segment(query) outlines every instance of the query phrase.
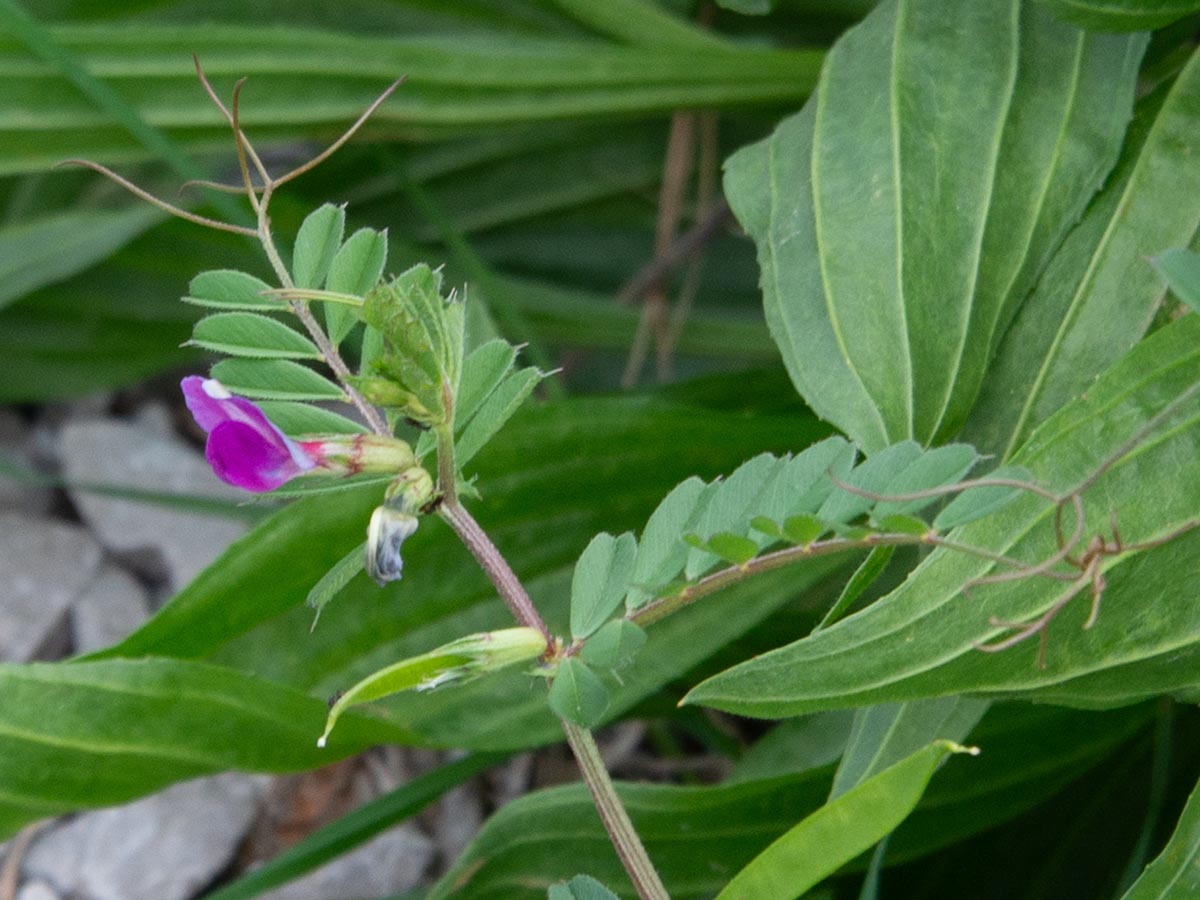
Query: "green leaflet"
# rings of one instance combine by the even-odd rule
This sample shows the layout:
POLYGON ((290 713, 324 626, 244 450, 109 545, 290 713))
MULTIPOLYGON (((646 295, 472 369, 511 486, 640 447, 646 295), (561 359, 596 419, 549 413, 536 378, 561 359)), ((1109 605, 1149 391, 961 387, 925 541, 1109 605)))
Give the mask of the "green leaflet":
POLYGON ((609 619, 620 605, 629 587, 637 545, 633 534, 627 533, 615 538, 607 533, 600 533, 588 544, 575 567, 571 589, 571 608, 570 625, 572 637, 579 639, 587 638, 609 619))
POLYGON ((278 320, 250 312, 227 312, 210 315, 196 323, 190 345, 233 356, 263 359, 279 358, 321 360, 320 352, 311 340, 278 320))
POLYGON ((305 217, 297 233, 293 255, 293 277, 296 287, 318 289, 323 287, 333 261, 341 244, 345 220, 345 208, 329 204, 325 204, 305 217))
POLYGON ((745 897, 760 900, 793 900, 888 834, 912 811, 939 763, 950 754, 975 752, 949 741, 936 741, 853 788, 800 823, 779 838, 737 874, 717 896, 717 900, 740 900, 745 897))
POLYGON ((183 298, 184 302, 217 309, 251 311, 279 311, 285 308, 282 302, 269 296, 264 296, 264 292, 271 290, 271 286, 257 277, 235 270, 210 270, 196 275, 189 284, 189 293, 183 298))
POLYGON ((833 46, 815 99, 765 141, 737 152, 727 163, 726 194, 758 248, 767 320, 797 388, 819 414, 837 424, 868 452, 911 437, 925 444, 956 433, 974 401, 996 343, 1039 271, 1112 166, 1127 119, 1145 37, 1088 35, 1057 22, 1035 4, 981 0, 947 6, 934 0, 885 2, 833 46))
POLYGON ((339 385, 310 368, 289 360, 267 360, 232 359, 221 361, 212 367, 211 375, 218 380, 232 393, 253 399, 288 401, 323 400, 345 400, 345 393, 339 385))
MULTIPOLYGON (((355 232, 339 249, 331 262, 325 285, 327 290, 360 297, 365 296, 382 278, 387 256, 387 233, 364 228, 355 232)), ((352 311, 338 303, 327 303, 324 308, 326 324, 331 341, 336 345, 340 344, 357 321, 352 311)))
POLYGON ((589 876, 583 875, 577 875, 565 884, 558 884, 550 886, 547 893, 548 900, 621 900, 610 891, 599 882, 589 876))
MULTIPOLYGON (((1197 567, 1199 528, 1159 548, 1106 560, 1107 587, 1098 623, 1087 632, 1081 628, 1089 606, 1086 596, 1074 601, 1050 628, 1046 669, 1036 666, 1036 641, 996 654, 979 653, 973 645, 1004 632, 988 624, 992 615, 1006 621, 1024 621, 1043 612, 1067 586, 1040 578, 982 586, 963 597, 964 584, 997 568, 986 561, 954 551, 935 550, 891 595, 836 626, 740 665, 703 682, 687 696, 688 701, 758 716, 794 715, 812 710, 968 692, 1011 693, 1088 706, 1110 706, 1183 689, 1198 676, 1200 620, 1176 574, 1197 567), (1155 597, 1155 616, 1142 615, 1145 597, 1155 597)), ((1157 413, 1199 381, 1200 319, 1186 316, 1142 342, 1077 400, 1041 425, 1016 458, 1042 484, 1065 490, 1089 476, 1157 413)), ((1084 494, 1087 535, 1108 532, 1113 511, 1126 543, 1149 540, 1195 520, 1200 502, 1200 424, 1195 396, 1118 461, 1084 494)), ((955 534, 956 540, 1031 561, 1042 560, 1057 548, 1049 504, 1027 495, 995 515, 969 524, 955 534)))

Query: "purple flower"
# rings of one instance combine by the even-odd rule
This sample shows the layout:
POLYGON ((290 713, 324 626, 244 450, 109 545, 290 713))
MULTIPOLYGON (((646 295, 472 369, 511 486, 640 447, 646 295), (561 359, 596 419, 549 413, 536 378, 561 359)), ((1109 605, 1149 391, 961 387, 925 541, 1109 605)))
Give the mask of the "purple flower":
POLYGON ((181 384, 186 403, 196 421, 207 434, 206 457, 218 477, 225 482, 253 492, 263 492, 273 490, 296 476, 315 468, 319 462, 308 453, 308 447, 284 435, 255 404, 243 398, 233 396, 218 380, 189 375, 181 384))

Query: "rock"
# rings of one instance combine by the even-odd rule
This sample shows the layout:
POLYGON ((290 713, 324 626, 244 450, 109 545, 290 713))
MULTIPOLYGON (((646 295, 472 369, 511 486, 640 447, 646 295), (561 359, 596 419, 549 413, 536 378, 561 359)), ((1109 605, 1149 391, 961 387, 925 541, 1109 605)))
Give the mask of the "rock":
POLYGON ((54 497, 52 489, 23 474, 30 473, 40 474, 29 431, 19 416, 10 410, 0 409, 0 510, 11 510, 33 515, 42 515, 50 509, 54 497))
POLYGON ((391 896, 417 886, 436 853, 433 842, 411 826, 403 825, 386 831, 353 851, 333 860, 324 866, 278 889, 259 895, 259 900, 343 900, 347 898, 391 896))
POLYGON ((443 865, 447 868, 454 863, 481 828, 484 818, 482 795, 478 782, 473 779, 444 793, 434 808, 436 820, 433 834, 443 865))
POLYGON ((70 524, 32 518, 14 513, 0 514, 0 584, 4 584, 3 601, 0 605, 0 661, 21 662, 36 658, 51 658, 66 651, 68 643, 67 617, 69 607, 91 581, 100 568, 102 549, 86 530, 70 524))
POLYGON ((44 879, 59 893, 83 900, 185 900, 197 894, 227 867, 257 811, 258 801, 269 779, 229 773, 178 784, 128 805, 85 813, 39 837, 29 850, 22 867, 26 876, 44 879))
POLYGON ((25 883, 16 894, 16 900, 59 900, 57 893, 46 882, 39 880, 33 880, 25 883))
POLYGON ((150 608, 146 592, 136 579, 123 570, 107 563, 75 601, 71 610, 71 628, 73 649, 76 654, 88 653, 108 647, 120 641, 142 624, 149 615, 150 608))
MULTIPOLYGON (((136 425, 117 421, 89 420, 67 422, 60 433, 64 475, 70 481, 240 502, 246 500, 246 494, 218 481, 201 454, 178 439, 161 437, 136 425)), ((84 519, 107 548, 126 557, 148 575, 166 577, 174 590, 181 589, 247 529, 245 523, 236 519, 72 488, 69 493, 84 519)))

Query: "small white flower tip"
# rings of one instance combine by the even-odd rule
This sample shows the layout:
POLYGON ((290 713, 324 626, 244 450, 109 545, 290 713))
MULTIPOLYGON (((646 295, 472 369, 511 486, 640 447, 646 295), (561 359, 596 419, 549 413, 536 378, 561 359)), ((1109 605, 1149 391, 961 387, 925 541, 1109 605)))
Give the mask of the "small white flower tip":
POLYGON ((208 378, 210 379, 204 379, 201 386, 205 393, 211 398, 217 400, 226 400, 231 398, 232 394, 216 379, 208 378))
POLYGON ((326 747, 327 740, 327 736, 323 736, 318 739, 316 743, 318 748, 323 749, 326 747))

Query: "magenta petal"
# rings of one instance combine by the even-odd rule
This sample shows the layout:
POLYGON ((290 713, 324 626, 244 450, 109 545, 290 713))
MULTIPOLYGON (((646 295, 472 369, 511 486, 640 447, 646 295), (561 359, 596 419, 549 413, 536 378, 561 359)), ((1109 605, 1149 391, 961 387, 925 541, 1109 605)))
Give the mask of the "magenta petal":
POLYGON ((313 466, 301 467, 292 456, 287 445, 269 439, 251 425, 241 421, 225 421, 216 426, 210 433, 206 447, 206 456, 215 473, 223 481, 252 492, 263 492, 273 490, 313 466))

